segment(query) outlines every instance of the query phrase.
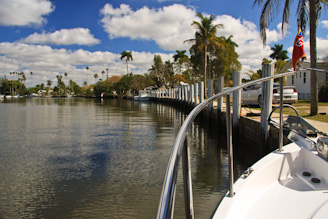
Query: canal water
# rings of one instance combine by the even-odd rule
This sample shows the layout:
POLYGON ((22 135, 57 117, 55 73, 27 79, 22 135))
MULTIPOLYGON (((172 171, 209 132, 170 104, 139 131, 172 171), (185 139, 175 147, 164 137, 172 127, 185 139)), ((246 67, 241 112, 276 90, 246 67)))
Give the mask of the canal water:
MULTIPOLYGON (((155 218, 167 165, 175 137, 186 115, 185 113, 173 107, 157 103, 109 99, 101 100, 77 98, 56 99, 52 98, 36 98, 0 102, 0 218, 155 218)), ((189 137, 190 143, 195 213, 196 218, 209 218, 228 187, 228 175, 227 156, 225 135, 205 123, 197 122, 191 126, 189 137)), ((175 218, 184 218, 184 210, 182 172, 180 168, 177 189, 175 218)), ((241 172, 247 165, 236 164, 237 172, 241 172)))

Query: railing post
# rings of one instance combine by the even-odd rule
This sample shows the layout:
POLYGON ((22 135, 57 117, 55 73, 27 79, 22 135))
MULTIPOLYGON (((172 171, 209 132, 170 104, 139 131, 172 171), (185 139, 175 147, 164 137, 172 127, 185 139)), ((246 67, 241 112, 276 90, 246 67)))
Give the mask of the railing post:
MULTIPOLYGON (((237 91, 233 92, 233 129, 235 134, 238 135, 238 130, 240 117, 241 99, 241 91, 240 89, 237 91)), ((241 76, 240 72, 233 72, 233 85, 234 87, 240 85, 241 83, 241 76)))
POLYGON ((283 151, 282 146, 283 148, 283 77, 281 77, 280 80, 280 120, 279 137, 279 151, 281 152, 283 151))
POLYGON ((188 98, 188 90, 186 86, 184 88, 184 101, 187 102, 188 98))
POLYGON ((198 90, 199 92, 198 88, 199 90, 198 85, 197 83, 194 84, 195 98, 195 105, 194 103, 195 107, 198 103, 199 97, 198 96, 199 94, 198 90))
MULTIPOLYGON (((273 80, 267 80, 269 81, 262 82, 261 111, 261 137, 262 149, 262 153, 265 154, 269 152, 269 141, 270 127, 267 120, 270 113, 272 109, 272 105, 273 85, 273 80)), ((274 65, 272 64, 263 64, 262 69, 262 78, 266 77, 271 76, 274 74, 274 65)))
POLYGON ((194 105, 194 87, 191 83, 190 88, 190 104, 193 105, 194 105))
MULTIPOLYGON (((214 80, 210 79, 208 81, 208 90, 207 97, 209 98, 213 96, 213 81, 214 80)), ((213 108, 213 102, 211 102, 208 106, 209 111, 211 112, 213 108)))
POLYGON ((190 164, 190 155, 188 141, 188 134, 185 139, 185 140, 182 153, 182 163, 183 175, 184 185, 185 213, 186 218, 194 219, 193 201, 192 184, 190 164))
MULTIPOLYGON (((219 76, 218 79, 218 93, 222 92, 224 87, 224 76, 219 76)), ((219 114, 222 112, 223 103, 223 99, 221 96, 218 100, 218 107, 217 107, 219 114)))
POLYGON ((226 119, 227 145, 228 154, 229 170, 229 196, 232 197, 234 196, 233 183, 234 183, 233 168, 233 155, 232 140, 232 136, 231 117, 230 99, 230 95, 229 93, 226 97, 226 119))
POLYGON ((199 85, 200 97, 200 102, 201 104, 204 100, 204 82, 199 82, 200 87, 199 85))

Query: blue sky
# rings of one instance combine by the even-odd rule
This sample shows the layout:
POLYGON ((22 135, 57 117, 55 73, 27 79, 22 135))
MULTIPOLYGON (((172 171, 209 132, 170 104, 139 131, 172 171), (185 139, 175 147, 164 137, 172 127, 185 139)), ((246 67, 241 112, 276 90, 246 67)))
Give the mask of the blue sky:
MULTIPOLYGON (((261 60, 271 54, 270 46, 282 43, 291 58, 292 46, 297 31, 295 14, 296 2, 291 6, 290 27, 283 37, 280 31, 281 13, 277 14, 267 30, 267 45, 263 46, 259 33, 259 21, 261 9, 258 5, 253 6, 253 1, 237 0, 224 1, 204 0, 136 0, 124 1, 114 0, 110 1, 106 0, 0 0, 0 77, 9 76, 9 72, 25 72, 27 76, 26 86, 33 86, 51 80, 56 84, 56 75, 68 72, 68 79, 72 79, 81 85, 86 79, 89 84, 95 83, 94 74, 98 74, 102 78, 101 71, 107 69, 110 75, 121 75, 126 73, 125 62, 120 60, 120 53, 125 50, 132 51, 133 61, 129 63, 130 70, 135 74, 145 74, 151 66, 154 55, 159 53, 164 61, 171 60, 176 50, 189 50, 190 45, 182 43, 184 40, 192 38, 195 30, 190 24, 197 19, 196 15, 199 11, 205 15, 216 15, 215 23, 224 24, 224 28, 218 31, 218 35, 227 36, 233 35, 233 40, 239 45, 237 49, 239 60, 243 66, 242 72, 260 68, 261 60), (32 78, 28 75, 30 71, 34 72, 32 78), (89 66, 88 75, 85 67, 89 66)), ((322 58, 328 54, 328 12, 323 10, 317 31, 318 57, 322 58)), ((308 33, 305 37, 305 48, 309 57, 308 33)))

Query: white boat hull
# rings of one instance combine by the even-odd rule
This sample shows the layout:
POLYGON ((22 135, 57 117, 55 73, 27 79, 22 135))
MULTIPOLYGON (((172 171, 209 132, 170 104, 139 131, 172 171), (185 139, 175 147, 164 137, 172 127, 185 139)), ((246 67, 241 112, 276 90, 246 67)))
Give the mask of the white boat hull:
POLYGON ((284 147, 284 152, 275 151, 265 157, 252 166, 253 172, 246 178, 240 177, 234 185, 234 197, 225 196, 215 213, 213 218, 308 218, 328 218, 328 163, 314 152, 301 147, 294 142, 284 147), (322 182, 318 183, 311 182, 311 178, 318 178, 322 182), (311 177, 303 176, 303 172, 308 172, 312 174, 311 177), (325 217, 321 217, 323 212, 325 217))
POLYGON ((134 100, 139 101, 146 101, 150 100, 150 91, 146 90, 139 90, 138 95, 139 96, 134 96, 134 100))

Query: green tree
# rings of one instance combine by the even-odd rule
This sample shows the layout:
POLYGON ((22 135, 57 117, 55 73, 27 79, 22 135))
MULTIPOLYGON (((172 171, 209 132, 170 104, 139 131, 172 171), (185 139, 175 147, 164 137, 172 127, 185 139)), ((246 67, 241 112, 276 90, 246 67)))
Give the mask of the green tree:
POLYGON ((31 83, 32 81, 33 72, 31 70, 30 74, 31 78, 31 83))
POLYGON ((285 50, 283 50, 283 45, 281 44, 275 44, 273 48, 272 46, 271 49, 273 52, 270 56, 272 59, 279 60, 285 60, 289 58, 287 55, 288 52, 285 50))
POLYGON ((66 88, 65 84, 62 79, 63 79, 63 76, 62 75, 58 75, 56 76, 57 80, 57 88, 59 88, 55 90, 59 92, 58 93, 59 95, 63 95, 66 94, 66 88))
POLYGON ((84 85, 88 85, 88 73, 89 67, 88 66, 86 67, 87 73, 87 78, 85 82, 87 83, 84 85))
POLYGON ((119 81, 113 85, 113 87, 118 93, 120 95, 126 94, 129 89, 131 88, 133 79, 133 74, 131 73, 129 74, 123 75, 121 79, 119 80, 121 81, 119 81))
POLYGON ((100 73, 102 74, 102 79, 104 77, 105 71, 104 70, 100 73))
POLYGON ((178 72, 179 73, 181 74, 185 64, 189 62, 189 57, 185 54, 186 52, 186 50, 176 50, 176 54, 174 56, 173 54, 174 64, 175 65, 178 72))
POLYGON ((95 82, 95 84, 98 77, 98 74, 94 74, 95 82))
POLYGON ((154 55, 153 64, 149 70, 148 70, 150 74, 150 77, 152 77, 156 83, 158 87, 163 86, 161 85, 165 84, 165 76, 164 65, 162 59, 160 55, 154 55))
POLYGON ((11 89, 10 82, 5 76, 4 78, 0 78, 0 94, 5 94, 9 92, 10 94, 11 89))
POLYGON ((231 80, 232 78, 232 73, 235 71, 240 71, 242 66, 238 59, 239 56, 235 50, 235 47, 239 47, 236 43, 232 41, 232 35, 227 38, 223 37, 221 37, 222 43, 223 44, 225 49, 218 49, 214 51, 211 56, 212 56, 209 69, 211 74, 211 78, 213 78, 219 76, 223 76, 225 77, 225 81, 231 80))
MULTIPOLYGON (((303 31, 305 30, 309 20, 310 34, 310 48, 311 64, 311 68, 316 68, 317 61, 316 34, 317 24, 320 17, 322 8, 327 8, 328 4, 328 0, 299 0, 298 3, 297 12, 298 24, 303 31)), ((289 24, 290 6, 291 1, 287 0, 286 1, 274 0, 255 0, 253 5, 258 4, 260 7, 263 3, 263 7, 260 19, 260 26, 262 39, 265 45, 266 39, 266 30, 269 24, 272 20, 275 14, 281 9, 280 5, 284 3, 282 21, 282 31, 284 34, 284 28, 286 24, 289 24)), ((318 91, 317 76, 316 71, 312 70, 310 79, 311 83, 311 110, 310 114, 315 116, 318 112, 318 91)))
POLYGON ((259 72, 259 71, 256 72, 252 70, 248 70, 245 74, 249 77, 249 80, 246 81, 250 81, 255 80, 257 79, 260 79, 262 77, 260 73, 259 72))
POLYGON ((127 70, 127 74, 129 74, 128 63, 128 61, 133 61, 132 52, 133 51, 128 52, 130 51, 123 51, 121 54, 121 60, 123 60, 125 58, 127 70))
POLYGON ((195 37, 196 38, 187 40, 184 42, 190 42, 195 44, 195 48, 199 51, 204 51, 204 70, 203 74, 204 86, 205 92, 206 90, 206 85, 207 63, 207 53, 210 48, 210 50, 214 50, 217 48, 223 48, 223 46, 221 40, 216 36, 217 30, 217 29, 222 28, 223 28, 223 24, 218 24, 214 25, 213 22, 215 18, 214 14, 209 16, 211 17, 204 17, 200 12, 196 15, 201 19, 199 23, 199 21, 193 21, 192 24, 196 29, 195 37))

